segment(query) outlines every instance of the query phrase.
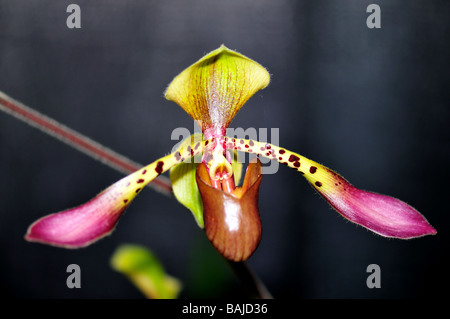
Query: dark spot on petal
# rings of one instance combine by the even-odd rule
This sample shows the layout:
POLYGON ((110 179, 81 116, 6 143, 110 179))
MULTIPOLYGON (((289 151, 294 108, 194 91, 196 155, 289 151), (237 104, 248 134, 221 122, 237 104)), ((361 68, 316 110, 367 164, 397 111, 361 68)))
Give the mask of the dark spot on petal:
POLYGON ((282 154, 286 153, 285 152, 285 150, 283 149, 279 149, 279 153, 282 154))
POLYGON ((294 164, 294 168, 295 166, 296 168, 300 167, 300 162, 296 161, 298 162, 294 162, 293 166, 294 164))
POLYGON ((269 144, 267 144, 265 145, 266 149, 271 149, 271 145, 269 144))
POLYGON ((142 172, 143 175, 145 175, 147 171, 145 168, 142 172))
POLYGON ((290 164, 287 162, 282 162, 282 164, 286 165, 290 164))
POLYGON ((281 157, 277 158, 281 161, 283 158, 281 157))
POLYGON ((144 179, 139 179, 138 178, 137 183, 143 183, 144 181, 144 179))
POLYGON ((248 146, 246 143, 245 148, 249 148, 249 144, 248 146))
POLYGON ((254 142, 251 140, 250 139, 249 144, 250 146, 254 146, 254 142))
POLYGON ((296 162, 300 160, 300 158, 295 155, 290 155, 289 159, 287 160, 290 162, 296 162))
POLYGON ((310 169, 310 173, 313 174, 317 171, 317 167, 313 166, 311 166, 310 169))
POLYGON ((174 156, 175 156, 175 157, 178 162, 181 158, 181 153, 180 152, 176 152, 174 156))
POLYGON ((124 199, 123 202, 126 203, 128 202, 128 199, 124 199))
POLYGON ((138 190, 137 188, 135 192, 138 193, 141 189, 142 188, 138 188, 138 190))
POLYGON ((318 181, 316 181, 315 184, 317 187, 321 187, 322 185, 322 183, 318 181))
POLYGON ((205 147, 206 146, 209 144, 209 140, 208 139, 205 143, 205 147))
POLYGON ((162 173, 163 169, 164 163, 163 161, 158 161, 156 166, 155 170, 158 174, 158 175, 162 173))

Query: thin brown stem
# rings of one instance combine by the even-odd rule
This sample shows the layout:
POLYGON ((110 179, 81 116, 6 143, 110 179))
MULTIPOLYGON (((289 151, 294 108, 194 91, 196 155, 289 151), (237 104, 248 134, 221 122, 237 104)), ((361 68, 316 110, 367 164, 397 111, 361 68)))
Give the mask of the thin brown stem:
MULTIPOLYGON (((112 168, 122 173, 129 174, 140 169, 143 165, 135 162, 92 140, 86 136, 27 106, 13 99, 0 90, 0 110, 1 110, 34 127, 40 130, 95 159, 112 168)), ((162 194, 169 196, 173 196, 170 180, 164 176, 159 176, 148 185, 162 194)))
POLYGON ((273 299, 273 298, 269 291, 261 280, 252 270, 247 264, 246 262, 235 262, 227 260, 228 264, 232 269, 236 276, 240 281, 242 285, 246 288, 250 297, 257 299, 273 299))

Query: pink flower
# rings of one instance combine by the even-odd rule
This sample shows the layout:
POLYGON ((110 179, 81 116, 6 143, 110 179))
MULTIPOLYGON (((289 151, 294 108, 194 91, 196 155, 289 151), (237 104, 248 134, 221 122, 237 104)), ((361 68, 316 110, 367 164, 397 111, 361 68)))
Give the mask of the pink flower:
POLYGON ((201 127, 205 140, 186 140, 175 152, 159 159, 126 177, 111 186, 87 203, 75 208, 41 218, 30 226, 26 236, 27 240, 68 248, 84 247, 111 233, 125 210, 138 193, 157 176, 197 155, 202 155, 202 164, 197 166, 197 174, 183 179, 190 186, 188 194, 174 195, 185 205, 203 209, 196 217, 199 227, 205 226, 205 232, 215 248, 226 258, 236 261, 247 259, 258 246, 261 236, 261 225, 258 208, 258 190, 261 179, 260 164, 250 164, 242 187, 236 187, 230 151, 239 150, 278 161, 298 171, 330 204, 336 211, 349 220, 383 236, 405 239, 436 234, 435 230, 419 212, 407 204, 395 198, 361 190, 353 186, 334 171, 301 155, 271 144, 225 136, 226 130, 236 114, 244 104, 255 92, 266 87, 270 81, 269 73, 261 65, 238 53, 222 46, 204 57, 178 75, 166 89, 166 98, 179 104, 201 127))

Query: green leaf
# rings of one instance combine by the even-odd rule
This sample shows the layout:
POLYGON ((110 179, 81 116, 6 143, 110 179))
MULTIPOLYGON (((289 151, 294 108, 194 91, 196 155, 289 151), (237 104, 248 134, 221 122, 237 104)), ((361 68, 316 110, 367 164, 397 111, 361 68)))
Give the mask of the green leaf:
POLYGON ((173 167, 170 171, 170 178, 174 195, 179 202, 191 211, 199 227, 204 229, 203 210, 203 206, 200 194, 197 185, 195 176, 196 174, 197 162, 202 161, 197 159, 191 163, 181 163, 173 167))
POLYGON ((232 165, 233 173, 234 177, 235 185, 238 186, 242 176, 242 170, 243 164, 240 162, 239 157, 239 156, 236 150, 234 150, 233 154, 232 165))
POLYGON ((127 244, 129 245, 121 245, 114 253, 110 262, 112 268, 128 277, 133 283, 147 298, 156 299, 173 299, 177 297, 181 289, 181 283, 177 279, 166 274, 162 265, 154 254, 149 250, 142 246, 127 244))
MULTIPOLYGON (((200 228, 204 228, 203 211, 203 206, 197 186, 195 177, 197 164, 201 162, 201 155, 199 155, 175 166, 170 171, 170 179, 172 184, 172 188, 175 198, 183 205, 190 210, 200 228)), ((203 137, 202 133, 196 133, 187 138, 179 144, 182 146, 192 145, 199 141, 202 141, 203 137)))

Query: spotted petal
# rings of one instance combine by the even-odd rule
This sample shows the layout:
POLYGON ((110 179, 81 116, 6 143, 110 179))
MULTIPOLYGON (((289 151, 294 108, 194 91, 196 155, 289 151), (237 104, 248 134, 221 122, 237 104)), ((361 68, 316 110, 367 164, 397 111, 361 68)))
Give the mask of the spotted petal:
POLYGON ((260 155, 272 159, 277 160, 301 173, 310 183, 329 203, 336 211, 349 220, 383 236, 406 239, 436 234, 436 231, 420 213, 412 207, 401 200, 388 196, 362 190, 355 187, 337 173, 322 165, 297 154, 276 146, 251 140, 237 139, 228 139, 227 148, 240 150, 260 155))
POLYGON ((114 229, 119 219, 132 200, 140 193, 143 188, 155 178, 175 165, 182 162, 186 159, 202 152, 207 141, 203 141, 187 146, 183 144, 176 152, 165 156, 120 180, 112 185, 88 202, 80 206, 57 213, 48 215, 36 221, 30 226, 25 237, 29 241, 37 242, 67 248, 78 248, 87 246, 94 242, 111 233, 114 229))
POLYGON ((169 85, 165 93, 165 97, 181 106, 201 127, 206 139, 216 136, 223 136, 232 119, 249 98, 259 90, 264 88, 270 83, 270 76, 264 67, 252 60, 223 46, 211 52, 179 74, 169 85))

